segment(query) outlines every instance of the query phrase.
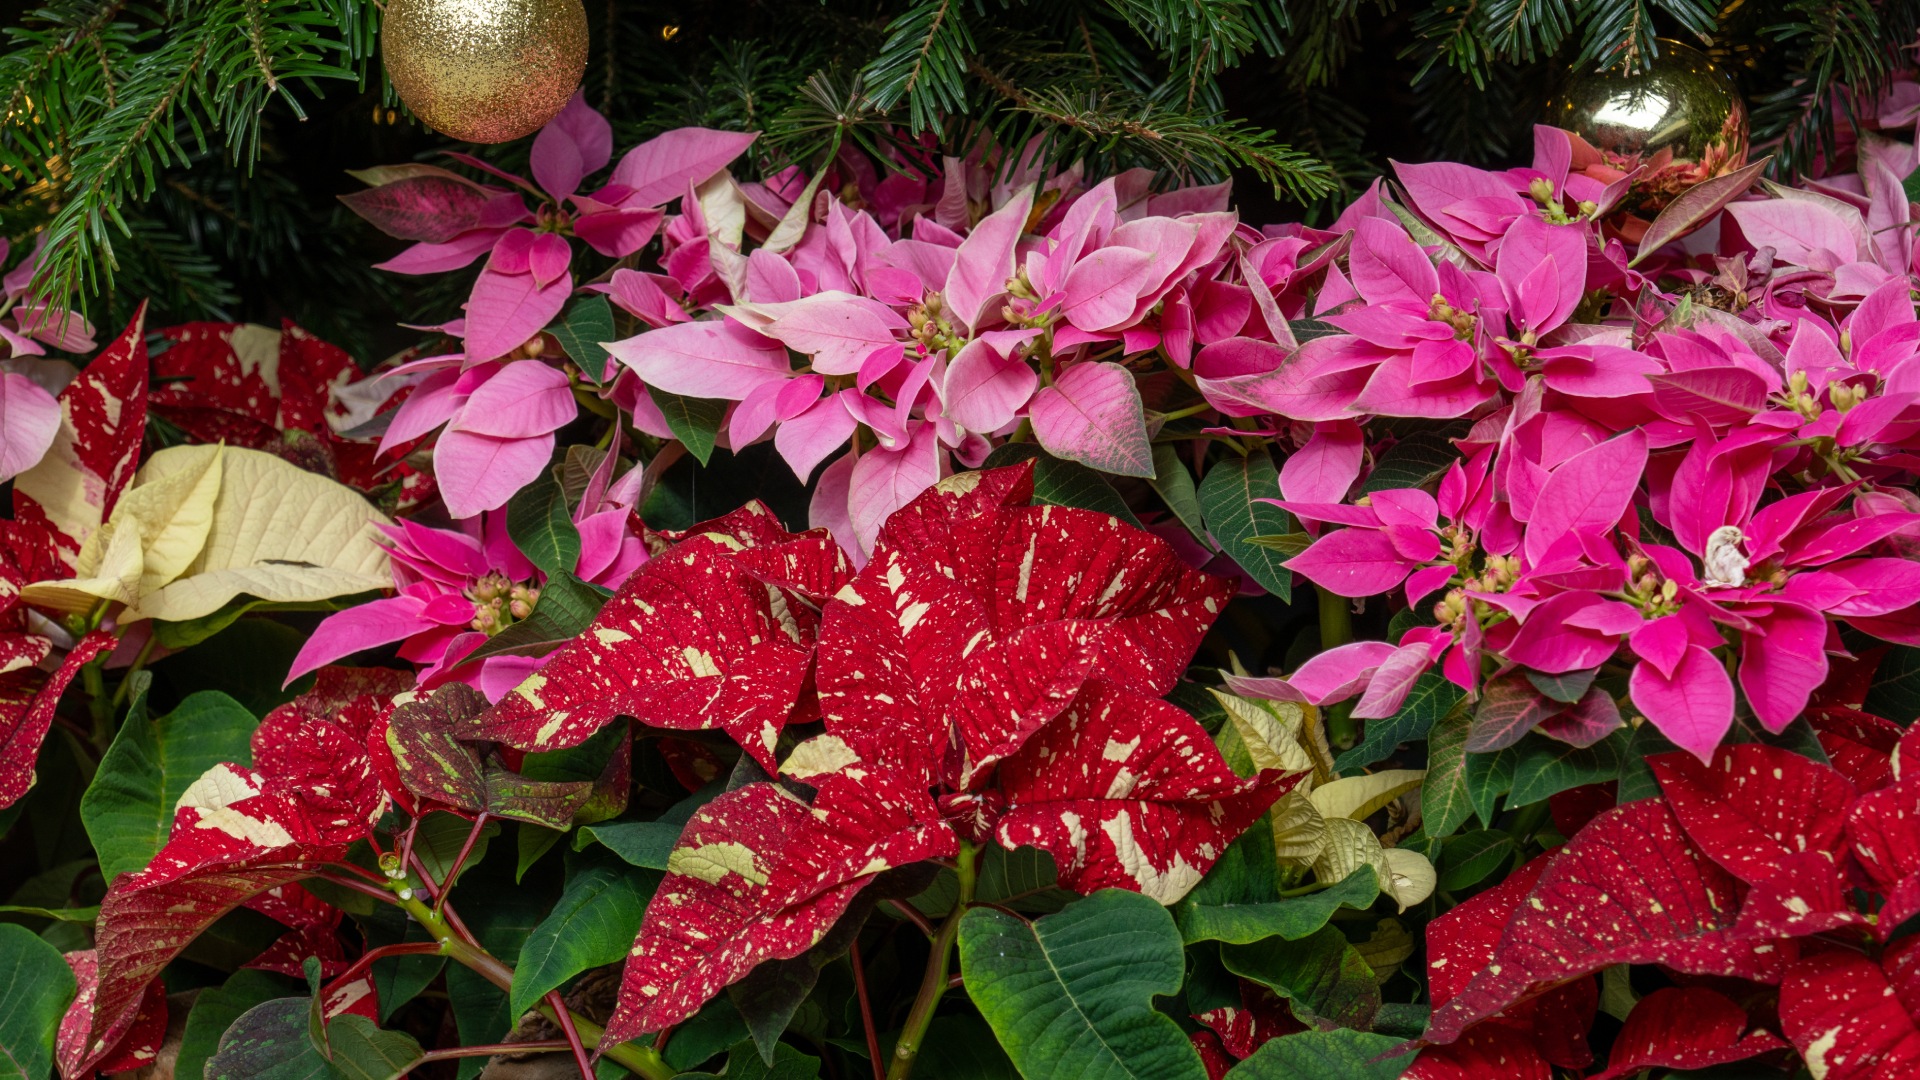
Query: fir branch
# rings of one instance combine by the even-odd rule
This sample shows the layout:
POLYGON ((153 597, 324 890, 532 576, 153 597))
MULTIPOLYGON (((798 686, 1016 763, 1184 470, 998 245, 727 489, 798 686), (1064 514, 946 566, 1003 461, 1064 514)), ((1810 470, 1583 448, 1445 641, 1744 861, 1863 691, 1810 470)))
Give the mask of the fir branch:
POLYGON ((1237 167, 1246 169, 1276 190, 1306 201, 1332 191, 1336 181, 1326 164, 1276 141, 1273 132, 1220 116, 1186 113, 1120 92, 1076 96, 1066 90, 1050 89, 1033 93, 1019 108, 1053 126, 1044 137, 1051 145, 1048 156, 1055 160, 1070 159, 1082 151, 1097 172, 1119 171, 1105 162, 1149 163, 1183 181, 1217 182, 1237 167))
POLYGON ((977 53, 973 37, 959 10, 959 0, 924 0, 893 21, 888 28, 890 35, 877 56, 865 66, 864 76, 876 107, 887 110, 904 100, 909 106, 909 124, 915 132, 938 127, 938 113, 956 114, 966 112, 968 101, 964 79, 967 61, 977 53))

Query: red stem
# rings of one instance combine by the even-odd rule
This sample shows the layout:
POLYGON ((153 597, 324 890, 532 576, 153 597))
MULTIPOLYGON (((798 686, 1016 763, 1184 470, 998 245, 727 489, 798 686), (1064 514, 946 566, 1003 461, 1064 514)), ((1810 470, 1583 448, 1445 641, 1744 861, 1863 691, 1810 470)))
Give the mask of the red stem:
POLYGON ((929 920, 909 903, 889 899, 886 903, 903 918, 911 922, 924 934, 930 939, 935 936, 935 930, 929 920))
POLYGON ((388 880, 384 877, 356 864, 345 862, 329 864, 335 869, 349 871, 362 879, 382 888, 386 886, 388 880))
POLYGON ((488 817, 486 812, 482 811, 476 817, 468 835, 451 866, 445 875, 435 906, 436 914, 443 905, 452 885, 457 882, 457 877, 483 829, 488 817))
POLYGON ((553 1007, 557 1021, 562 1029, 580 1072, 582 1080, 595 1080, 594 1073, 585 1047, 579 1036, 572 1019, 572 1014, 557 989, 546 994, 546 999, 553 1007))
POLYGON ((660 1030, 656 1035, 651 1045, 652 1049, 657 1053, 664 1054, 665 1048, 668 1038, 672 1033, 677 1025, 669 1025, 660 1030))
POLYGON ((885 1070, 882 1062, 876 1030, 872 1014, 859 944, 857 938, 850 945, 850 960, 853 971, 863 1028, 875 1080, 885 1080, 885 1070))
POLYGON ((442 950, 438 942, 426 942, 406 942, 377 947, 366 952, 345 972, 332 981, 343 984, 350 982, 373 963, 387 957, 407 955, 436 954, 442 950))
POLYGON ((386 890, 375 888, 356 879, 333 876, 325 873, 317 873, 315 876, 337 886, 361 893, 385 903, 393 904, 395 897, 386 890))
POLYGON ((501 1043, 459 1047, 426 1052, 409 1067, 409 1071, 430 1062, 507 1053, 523 1053, 567 1050, 567 1044, 562 1040, 542 1040, 518 1043, 501 1043))

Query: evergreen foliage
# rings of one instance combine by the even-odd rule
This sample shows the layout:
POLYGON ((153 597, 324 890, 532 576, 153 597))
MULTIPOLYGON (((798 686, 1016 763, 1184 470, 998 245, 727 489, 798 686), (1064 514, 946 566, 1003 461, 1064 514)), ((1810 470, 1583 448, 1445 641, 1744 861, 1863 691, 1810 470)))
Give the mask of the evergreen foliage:
MULTIPOLYGON (((1085 159, 1091 172, 1141 166, 1193 183, 1239 177, 1243 198, 1257 187, 1312 214, 1347 202, 1392 156, 1501 163, 1526 149, 1528 128, 1559 75, 1577 66, 1631 68, 1657 52, 1660 36, 1700 44, 1737 75, 1754 111, 1754 141, 1774 151, 1779 172, 1796 175, 1835 150, 1835 130, 1902 65, 1920 22, 1920 0, 1408 0, 777 0, 687 7, 650 0, 598 0, 587 5, 595 42, 585 90, 628 140, 683 124, 763 130, 760 167, 813 162, 842 145, 879 153, 893 139, 958 155, 983 143, 1035 146, 1050 161, 1085 159)), ((0 133, 1 226, 17 242, 44 228, 50 241, 41 287, 111 320, 147 294, 171 318, 291 315, 361 346, 396 318, 394 285, 366 269, 376 237, 331 213, 343 169, 440 145, 398 113, 378 69, 378 8, 367 0, 52 0, 6 27, 0 70, 7 111, 0 133)))

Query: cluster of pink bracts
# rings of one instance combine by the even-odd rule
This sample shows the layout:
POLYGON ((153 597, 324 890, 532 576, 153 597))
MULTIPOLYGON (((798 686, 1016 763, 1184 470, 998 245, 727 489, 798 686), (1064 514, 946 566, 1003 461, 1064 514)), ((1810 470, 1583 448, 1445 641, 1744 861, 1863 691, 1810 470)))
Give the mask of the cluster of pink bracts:
MULTIPOLYGON (((1841 647, 1836 620, 1888 640, 1920 644, 1920 565, 1904 556, 1920 534, 1920 502, 1900 486, 1920 465, 1920 325, 1911 296, 1915 250, 1903 178, 1917 166, 1913 146, 1875 136, 1858 145, 1858 173, 1753 193, 1758 165, 1687 192, 1630 248, 1602 222, 1632 184, 1565 131, 1538 128, 1533 166, 1496 173, 1451 163, 1399 165, 1325 229, 1240 222, 1224 185, 1151 194, 1143 171, 1089 183, 1075 173, 995 172, 974 161, 904 161, 886 178, 852 154, 811 180, 792 169, 756 184, 724 171, 750 137, 688 128, 634 148, 590 197, 576 189, 612 158, 607 122, 578 99, 535 140, 532 183, 488 168, 512 188, 491 188, 427 166, 389 173, 353 205, 387 231, 419 241, 387 268, 428 274, 487 259, 459 324, 467 352, 413 362, 393 377, 414 381, 385 438, 394 445, 439 431, 433 468, 453 516, 476 520, 441 573, 416 538, 404 540, 402 595, 376 611, 345 612, 313 639, 301 671, 379 641, 458 634, 471 609, 433 597, 469 594, 489 542, 477 522, 541 472, 585 382, 537 345, 572 293, 570 236, 609 256, 631 257, 658 235, 660 273, 620 267, 592 286, 645 327, 606 346, 617 363, 597 389, 647 433, 669 437, 658 394, 731 402, 718 440, 736 449, 769 438, 802 480, 817 479, 811 513, 862 563, 886 517, 954 468, 973 467, 1009 438, 1116 476, 1153 477, 1153 444, 1172 415, 1212 422, 1184 440, 1265 438, 1284 453, 1279 499, 1312 543, 1289 566, 1323 590, 1353 598, 1403 593, 1424 617, 1397 642, 1362 642, 1325 652, 1263 692, 1322 704, 1360 695, 1356 716, 1390 716, 1418 676, 1433 667, 1471 691, 1514 671, 1566 675, 1632 655, 1631 701, 1677 745, 1706 756, 1730 728, 1738 685, 1758 722, 1777 730, 1799 713, 1841 647), (1459 456, 1437 487, 1353 493, 1398 430, 1376 417, 1450 421, 1459 456)), ((1576 745, 1600 739, 1622 722, 1605 693, 1553 712, 1549 728, 1576 745)), ((631 562, 600 550, 601 570, 631 562)))

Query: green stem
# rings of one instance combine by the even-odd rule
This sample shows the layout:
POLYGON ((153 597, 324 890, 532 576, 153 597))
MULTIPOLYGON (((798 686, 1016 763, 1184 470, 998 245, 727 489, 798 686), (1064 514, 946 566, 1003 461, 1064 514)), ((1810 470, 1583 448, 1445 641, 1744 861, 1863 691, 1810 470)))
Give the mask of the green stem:
MULTIPOLYGON (((1350 643, 1354 639, 1350 600, 1321 587, 1317 591, 1320 634, 1320 648, 1322 652, 1350 643)), ((1358 724, 1351 717, 1351 704, 1342 702, 1327 711, 1327 732, 1329 742, 1336 747, 1344 748, 1352 746, 1359 738, 1358 724)))
POLYGON ((1162 421, 1171 421, 1191 417, 1215 408, 1210 402, 1202 402, 1177 410, 1162 414, 1162 421))
POLYGON ((939 929, 933 943, 922 983, 898 1040, 886 1075, 888 1080, 908 1080, 937 1005, 948 987, 953 945, 957 938, 960 921, 973 900, 976 878, 977 846, 962 840, 957 861, 959 894, 953 908, 939 929))
POLYGON ((136 675, 141 672, 148 661, 157 643, 157 637, 150 635, 116 689, 111 702, 111 710, 116 712, 129 696, 136 675))
POLYGON ((112 704, 106 693, 103 669, 107 657, 103 656, 84 665, 81 674, 83 687, 89 698, 89 708, 92 720, 91 740, 100 753, 104 754, 111 745, 115 733, 112 722, 113 712, 112 704))
MULTIPOLYGON (((503 991, 512 992, 513 970, 480 946, 464 939, 444 916, 436 912, 414 894, 397 901, 439 943, 442 954, 473 971, 503 991)), ((602 1054, 647 1080, 671 1080, 677 1073, 653 1048, 627 1042, 605 1047, 602 1054)), ((604 1032, 601 1026, 569 1010, 569 1017, 583 1044, 590 1048, 599 1048, 604 1032)), ((537 1008, 548 1020, 559 1023, 558 1014, 550 1003, 543 1002, 537 1008)))

